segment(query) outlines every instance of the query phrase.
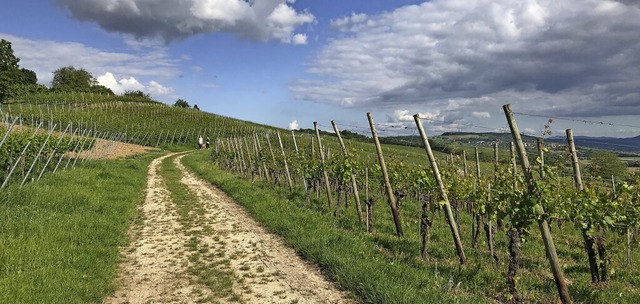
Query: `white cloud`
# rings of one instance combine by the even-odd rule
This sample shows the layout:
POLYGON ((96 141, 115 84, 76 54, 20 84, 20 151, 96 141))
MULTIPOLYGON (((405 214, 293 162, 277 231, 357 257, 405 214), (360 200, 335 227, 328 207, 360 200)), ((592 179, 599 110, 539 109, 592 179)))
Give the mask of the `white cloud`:
POLYGON ((299 126, 297 120, 293 120, 293 121, 289 123, 289 130, 295 130, 299 129, 299 126))
POLYGON ((474 117, 479 118, 490 118, 491 116, 489 112, 473 112, 470 114, 474 117))
POLYGON ((303 45, 307 44, 307 35, 305 34, 295 34, 292 39, 292 43, 295 45, 303 45))
POLYGON ((273 40, 285 43, 291 43, 297 29, 306 24, 315 23, 315 17, 308 11, 297 11, 291 6, 295 1, 275 0, 246 1, 234 0, 183 0, 179 1, 171 0, 115 0, 111 1, 97 0, 56 0, 60 7, 67 10, 73 18, 84 21, 93 21, 107 31, 133 35, 138 39, 155 39, 159 37, 166 42, 183 39, 197 34, 221 32, 232 33, 239 37, 261 42, 273 40))
POLYGON ((289 89, 297 99, 362 109, 392 111, 399 108, 411 108, 417 111, 439 112, 455 121, 462 116, 476 118, 471 112, 489 112, 487 106, 498 111, 500 105, 511 101, 520 112, 561 116, 579 116, 640 114, 640 83, 633 80, 640 78, 640 36, 636 33, 640 25, 640 6, 632 1, 504 0, 451 1, 447 0, 433 0, 417 5, 410 5, 376 15, 360 16, 356 14, 333 20, 332 26, 343 31, 328 43, 309 64, 309 77, 292 84, 289 89))
POLYGON ((351 28, 355 25, 363 22, 367 20, 368 16, 365 14, 360 14, 352 13, 352 15, 351 16, 347 16, 333 20, 334 19, 330 20, 330 26, 335 29, 342 30, 340 31, 345 31, 351 28))
POLYGON ((135 91, 139 90, 149 94, 155 98, 171 96, 174 92, 173 88, 166 87, 157 82, 152 80, 145 86, 133 77, 119 79, 118 81, 112 73, 108 72, 96 78, 99 84, 111 89, 116 94, 121 94, 127 91, 135 91))
POLYGON ((61 67, 68 66, 73 66, 77 68, 83 68, 93 74, 93 76, 109 73, 116 75, 128 75, 139 79, 148 77, 159 79, 165 79, 178 76, 180 59, 172 59, 165 48, 153 48, 149 50, 137 51, 132 53, 112 52, 105 51, 74 42, 61 42, 46 40, 33 40, 0 33, 0 38, 11 41, 15 55, 21 59, 20 66, 32 70, 37 74, 39 83, 49 85, 53 77, 52 72, 61 67))
POLYGON ((419 118, 431 120, 438 120, 440 115, 437 113, 423 112, 425 113, 411 113, 407 110, 395 110, 392 114, 387 116, 389 123, 397 122, 413 122, 415 121, 413 117, 414 114, 418 114, 419 118))
POLYGON ((148 83, 148 84, 146 88, 150 95, 155 96, 170 96, 174 93, 174 89, 169 87, 166 87, 157 82, 153 80, 148 83))

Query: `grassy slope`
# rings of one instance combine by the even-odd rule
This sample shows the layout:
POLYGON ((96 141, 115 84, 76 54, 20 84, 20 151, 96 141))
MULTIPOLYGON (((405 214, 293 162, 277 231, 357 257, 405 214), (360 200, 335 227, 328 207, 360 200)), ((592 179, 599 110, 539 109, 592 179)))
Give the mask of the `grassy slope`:
POLYGON ((39 183, 29 184, 22 188, 9 187, 0 192, 0 274, 0 303, 77 303, 98 302, 115 288, 114 283, 119 257, 119 247, 127 244, 127 229, 137 215, 136 206, 144 200, 147 166, 156 155, 151 154, 129 160, 90 162, 78 168, 61 172, 52 177, 43 178, 39 183))
MULTIPOLYGON (((467 270, 460 271, 455 264, 437 266, 433 269, 423 262, 408 256, 406 251, 411 244, 400 240, 400 248, 389 247, 397 241, 387 231, 392 228, 386 223, 380 234, 368 235, 361 233, 347 233, 348 227, 356 225, 352 216, 337 220, 327 215, 326 210, 319 206, 310 209, 302 207, 304 200, 300 193, 293 195, 272 189, 263 183, 254 184, 221 171, 208 161, 206 153, 195 153, 184 158, 185 164, 207 180, 219 186, 246 207, 249 212, 269 229, 284 237, 285 241, 297 250, 309 260, 323 266, 328 272, 344 289, 353 291, 364 303, 425 303, 448 302, 480 303, 487 302, 486 298, 468 293, 456 285, 467 270)), ((378 209, 380 218, 385 211, 385 206, 381 204, 378 209)))
MULTIPOLYGON (((439 214, 433 215, 434 224, 432 228, 429 248, 430 260, 425 262, 419 259, 419 242, 418 227, 419 211, 415 202, 407 201, 401 210, 405 235, 403 239, 393 237, 394 231, 386 202, 381 197, 375 208, 377 233, 370 235, 362 232, 362 228, 357 222, 352 208, 340 219, 334 219, 322 204, 315 204, 310 208, 304 207, 304 199, 301 188, 293 194, 260 182, 253 183, 221 171, 207 159, 206 152, 192 154, 185 158, 185 164, 207 180, 220 187, 247 208, 254 217, 269 229, 282 236, 293 247, 310 260, 319 264, 345 289, 353 291, 363 302, 376 303, 487 302, 507 294, 505 279, 507 257, 506 252, 507 240, 503 231, 496 234, 496 247, 502 262, 500 270, 493 270, 485 244, 476 250, 470 244, 470 218, 465 211, 461 213, 461 235, 469 264, 461 268, 457 264, 449 230, 443 217, 439 214)), ((611 268, 614 272, 608 286, 594 288, 589 284, 588 269, 579 234, 571 224, 565 224, 562 231, 553 228, 554 236, 559 255, 570 284, 570 291, 576 302, 600 303, 605 302, 636 303, 640 301, 640 292, 636 287, 640 282, 640 271, 635 267, 624 267, 624 248, 621 237, 612 234, 608 235, 609 252, 612 258, 611 268)), ((547 303, 557 301, 557 295, 544 253, 543 245, 536 227, 531 227, 531 233, 523 247, 522 267, 518 277, 518 286, 525 297, 530 301, 547 303)), ((640 258, 636 249, 634 259, 640 258)))

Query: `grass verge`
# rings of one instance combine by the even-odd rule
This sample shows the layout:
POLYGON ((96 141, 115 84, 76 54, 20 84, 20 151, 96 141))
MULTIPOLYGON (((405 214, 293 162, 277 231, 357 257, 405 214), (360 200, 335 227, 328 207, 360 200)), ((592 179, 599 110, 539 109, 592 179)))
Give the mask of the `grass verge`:
POLYGON ((77 303, 98 302, 115 290, 114 280, 120 258, 118 249, 128 243, 127 232, 129 226, 138 214, 136 207, 144 200, 147 168, 152 159, 160 154, 154 153, 123 160, 109 161, 91 161, 81 167, 59 172, 54 176, 43 178, 40 182, 28 184, 21 188, 12 186, 0 191, 0 303, 77 303))
MULTIPOLYGON (((301 189, 290 194, 284 186, 280 188, 258 181, 254 183, 220 170, 204 152, 190 155, 184 158, 185 165, 208 181, 218 186, 246 208, 251 215, 271 231, 282 236, 286 242, 309 260, 318 264, 344 289, 353 291, 363 303, 477 303, 507 301, 508 295, 505 276, 507 271, 507 239, 504 232, 496 232, 496 249, 501 261, 499 268, 493 268, 485 243, 475 249, 471 247, 470 216, 465 212, 461 213, 461 235, 468 261, 467 265, 459 267, 449 230, 441 211, 430 215, 433 221, 429 246, 429 258, 426 262, 419 258, 420 242, 418 224, 420 211, 416 202, 406 201, 401 208, 405 236, 401 239, 394 237, 394 229, 385 200, 380 197, 375 208, 376 234, 367 234, 356 220, 352 207, 339 218, 334 218, 322 202, 313 202, 311 207, 306 207, 301 189)), ((637 287, 640 279, 640 268, 626 266, 624 262, 622 240, 615 234, 608 235, 611 277, 606 285, 591 286, 579 231, 568 223, 561 229, 554 227, 553 232, 558 254, 569 283, 570 293, 576 303, 640 303, 640 291, 637 287)), ((522 248, 521 269, 516 279, 518 288, 528 302, 549 303, 558 301, 557 293, 538 231, 533 227, 522 248)), ((634 262, 640 258, 639 252, 634 249, 634 262)))
POLYGON ((489 302, 487 298, 469 293, 460 288, 458 277, 466 272, 457 266, 441 265, 439 269, 428 271, 421 261, 413 260, 409 263, 400 262, 408 256, 404 252, 386 249, 387 243, 395 242, 395 237, 379 235, 374 236, 358 233, 350 233, 345 231, 342 224, 328 215, 313 209, 304 208, 304 198, 300 196, 292 196, 284 191, 275 190, 264 184, 250 182, 219 170, 213 163, 207 161, 207 153, 194 153, 183 158, 184 164, 206 180, 218 186, 243 205, 251 215, 268 229, 282 236, 286 242, 309 260, 320 265, 343 289, 353 291, 362 303, 480 303, 489 302), (415 267, 416 263, 423 267, 415 267))

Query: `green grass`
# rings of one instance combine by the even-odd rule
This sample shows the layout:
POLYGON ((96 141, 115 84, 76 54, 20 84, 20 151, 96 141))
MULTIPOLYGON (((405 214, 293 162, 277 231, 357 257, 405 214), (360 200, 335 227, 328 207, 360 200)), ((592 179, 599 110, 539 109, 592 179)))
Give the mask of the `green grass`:
POLYGON ((136 206, 144 200, 147 166, 157 153, 129 159, 114 161, 92 161, 79 168, 58 172, 55 176, 43 178, 40 182, 29 184, 22 188, 11 186, 0 191, 0 303, 77 303, 100 302, 103 297, 115 290, 114 281, 119 260, 119 247, 127 244, 127 229, 138 214, 136 206))
MULTIPOLYGON (((477 250, 471 247, 470 215, 461 212, 461 236, 469 264, 459 267, 448 227, 441 213, 431 214, 433 224, 429 249, 430 258, 426 262, 419 258, 420 245, 418 231, 419 210, 417 203, 407 200, 401 209, 405 237, 399 239, 393 236, 395 232, 386 200, 380 197, 375 207, 376 233, 368 235, 357 221, 352 207, 336 220, 322 202, 314 201, 310 208, 305 207, 304 196, 300 187, 292 194, 285 190, 259 181, 254 183, 222 171, 209 161, 205 151, 184 157, 184 163, 205 179, 218 186, 244 206, 250 214, 271 231, 281 235, 285 241, 309 260, 320 265, 342 288, 354 292, 362 303, 430 303, 434 302, 461 303, 484 303, 506 298, 508 294, 505 280, 507 264, 507 239, 504 232, 496 232, 496 249, 501 260, 500 268, 494 269, 484 242, 477 250)), ((606 286, 591 287, 586 259, 579 232, 570 224, 565 224, 561 230, 555 227, 552 231, 562 266, 570 283, 569 290, 576 303, 640 303, 640 291, 637 287, 640 279, 640 268, 625 266, 623 238, 613 233, 607 234, 607 243, 611 261, 610 269, 614 270, 606 286)), ((517 277, 519 290, 529 302, 549 303, 559 301, 537 227, 532 226, 522 249, 521 269, 517 277)), ((634 251, 634 261, 640 260, 640 255, 636 247, 634 251)))
MULTIPOLYGON (((380 234, 370 235, 345 231, 345 227, 356 225, 350 217, 336 220, 326 214, 321 206, 312 209, 302 208, 305 199, 299 194, 292 196, 282 191, 270 189, 267 185, 260 183, 254 184, 221 171, 207 161, 206 153, 195 153, 184 158, 184 163, 205 179, 219 186, 246 207, 253 216, 270 230, 284 237, 285 241, 312 262, 320 264, 327 272, 342 288, 352 291, 365 303, 419 303, 454 302, 481 303, 488 302, 488 298, 468 293, 457 284, 468 271, 452 263, 440 264, 437 270, 425 263, 412 257, 410 243, 403 240, 398 240, 386 231, 392 227, 381 228, 380 234), (400 244, 398 248, 389 248, 393 244, 400 244)), ((379 209, 386 207, 381 203, 379 209)), ((377 214, 381 219, 383 214, 377 214)))

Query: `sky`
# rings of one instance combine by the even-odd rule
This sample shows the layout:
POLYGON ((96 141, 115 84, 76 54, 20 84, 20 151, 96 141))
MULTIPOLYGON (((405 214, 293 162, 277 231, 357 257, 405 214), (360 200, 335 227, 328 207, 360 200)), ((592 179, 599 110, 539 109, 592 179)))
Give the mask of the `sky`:
POLYGON ((50 85, 54 69, 69 65, 89 71, 99 82, 119 94, 127 90, 143 90, 164 103, 171 104, 181 98, 205 111, 283 128, 312 128, 316 120, 324 130, 330 131, 330 121, 335 120, 339 128, 369 134, 366 112, 371 112, 380 135, 417 135, 412 115, 420 113, 428 135, 451 131, 474 132, 505 132, 507 125, 501 105, 512 104, 521 132, 540 136, 550 117, 552 135, 563 135, 566 128, 572 128, 575 135, 632 137, 640 134, 640 3, 632 0, 491 0, 192 0, 29 0, 6 3, 0 13, 0 38, 10 41, 22 67, 36 71, 40 83, 50 85))

